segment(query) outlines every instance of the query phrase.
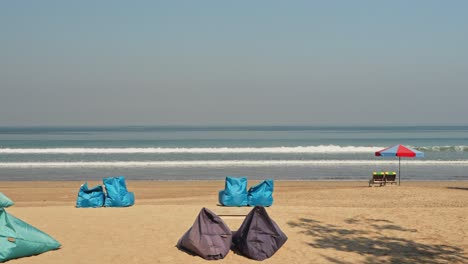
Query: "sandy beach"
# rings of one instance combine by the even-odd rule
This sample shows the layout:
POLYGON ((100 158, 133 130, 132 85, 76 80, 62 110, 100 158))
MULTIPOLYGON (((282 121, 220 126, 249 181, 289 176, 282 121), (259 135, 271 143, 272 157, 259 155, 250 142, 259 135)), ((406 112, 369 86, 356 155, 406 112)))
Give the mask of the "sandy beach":
MULTIPOLYGON (((212 263, 245 264, 260 262, 241 255, 263 258, 282 245, 276 253, 262 262, 276 264, 468 264, 468 7, 468 1, 363 1, 136 1, 0 1, 0 194, 0 207, 0 229, 0 260, 55 249, 38 255, 9 260, 6 264, 189 264, 212 263), (247 190, 267 179, 274 180, 273 205, 266 208, 220 206, 218 198, 228 176, 248 178, 247 190), (75 208, 79 189, 87 180, 90 193, 81 205, 103 205, 102 179, 122 176, 126 178, 126 187, 136 198, 121 191, 122 180, 106 185, 109 192, 121 195, 107 198, 107 205, 133 205, 129 207, 75 208), (177 247, 178 242, 195 223, 218 222, 214 212, 228 225, 216 230, 200 223, 202 240, 190 235, 187 243, 179 243, 189 249, 192 243, 217 252, 196 252, 208 258, 225 257, 211 262, 177 247), (367 186, 372 176, 377 183, 401 181, 401 185, 367 186), (265 210, 281 231, 265 217, 265 210), (31 228, 28 224, 51 236, 54 240, 31 228), (204 244, 206 235, 217 237, 204 244)), ((270 199, 271 181, 249 197, 247 204, 270 199)), ((240 204, 228 194, 224 204, 240 204)))
MULTIPOLYGON (((263 262, 267 263, 468 263, 468 182, 447 181, 443 182, 403 182, 402 186, 368 187, 366 182, 275 181, 275 204, 266 210, 290 239, 273 257, 263 262)), ((240 215, 222 217, 232 230, 236 230, 251 208, 247 207, 237 208, 222 207, 217 205, 217 191, 223 188, 224 181, 127 181, 128 189, 135 193, 136 205, 129 208, 76 209, 75 202, 78 189, 82 182, 66 181, 44 182, 0 182, 0 190, 17 203, 7 211, 46 232, 62 243, 62 248, 36 256, 9 261, 14 264, 43 263, 207 263, 204 259, 179 251, 175 246, 178 240, 191 225, 203 206, 221 215, 240 215)), ((220 263, 257 263, 231 251, 220 263)), ((100 182, 88 182, 92 187, 100 182)), ((251 181, 249 186, 257 182, 251 181)))

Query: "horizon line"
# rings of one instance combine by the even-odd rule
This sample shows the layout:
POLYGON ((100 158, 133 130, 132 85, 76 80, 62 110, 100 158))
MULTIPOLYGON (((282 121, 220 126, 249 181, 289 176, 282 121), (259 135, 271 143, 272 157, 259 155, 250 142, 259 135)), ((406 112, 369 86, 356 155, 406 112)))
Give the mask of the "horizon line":
POLYGON ((137 128, 141 127, 168 128, 235 128, 244 127, 248 128, 257 127, 261 128, 276 127, 298 127, 312 128, 355 127, 359 127, 363 128, 368 127, 468 127, 468 123, 466 124, 354 124, 282 124, 106 124, 102 125, 94 124, 83 124, 79 125, 61 124, 31 125, 20 124, 14 125, 0 125, 0 129, 11 128, 137 128))

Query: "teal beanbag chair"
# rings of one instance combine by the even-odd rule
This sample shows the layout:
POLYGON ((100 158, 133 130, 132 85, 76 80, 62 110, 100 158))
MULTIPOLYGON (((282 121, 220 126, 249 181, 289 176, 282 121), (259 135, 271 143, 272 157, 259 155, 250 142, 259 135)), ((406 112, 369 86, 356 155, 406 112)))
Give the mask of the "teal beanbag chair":
POLYGON ((104 205, 105 195, 103 189, 103 187, 99 185, 90 189, 88 187, 87 182, 81 186, 78 195, 76 205, 76 207, 81 208, 97 207, 101 207, 104 205))
POLYGON ((248 194, 248 202, 249 206, 271 206, 273 203, 273 196, 272 196, 274 188, 274 183, 272 179, 267 179, 257 185, 254 186, 249 189, 248 194))
POLYGON ((126 207, 134 205, 134 192, 128 192, 126 186, 125 179, 122 175, 118 177, 112 177, 104 178, 103 180, 107 193, 105 200, 105 207, 126 207))
POLYGON ((219 191, 218 195, 219 203, 225 206, 247 206, 248 203, 247 198, 247 177, 240 177, 238 178, 227 176, 225 180, 225 189, 220 191, 219 191))
POLYGON ((12 201, 2 193, 0 191, 0 208, 6 208, 14 204, 13 201, 12 201))
POLYGON ((17 218, 7 213, 4 209, 0 209, 0 262, 3 262, 12 259, 29 256, 40 254, 52 250, 58 249, 61 245, 59 242, 45 233, 17 218))

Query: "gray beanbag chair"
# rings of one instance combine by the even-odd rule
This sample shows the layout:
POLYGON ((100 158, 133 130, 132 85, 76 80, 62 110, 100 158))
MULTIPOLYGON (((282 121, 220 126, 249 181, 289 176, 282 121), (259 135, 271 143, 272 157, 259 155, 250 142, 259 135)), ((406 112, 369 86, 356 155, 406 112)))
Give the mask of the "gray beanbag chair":
POLYGON ((230 249, 232 241, 232 232, 221 218, 206 208, 203 208, 200 212, 193 225, 182 237, 177 243, 177 247, 182 250, 188 251, 201 257, 208 260, 212 260, 223 259, 228 253, 230 249))
POLYGON ((278 226, 268 215, 264 207, 260 206, 255 206, 247 216, 237 232, 235 232, 233 236, 234 249, 240 254, 252 259, 259 260, 267 259, 277 252, 286 241, 287 237, 278 226))

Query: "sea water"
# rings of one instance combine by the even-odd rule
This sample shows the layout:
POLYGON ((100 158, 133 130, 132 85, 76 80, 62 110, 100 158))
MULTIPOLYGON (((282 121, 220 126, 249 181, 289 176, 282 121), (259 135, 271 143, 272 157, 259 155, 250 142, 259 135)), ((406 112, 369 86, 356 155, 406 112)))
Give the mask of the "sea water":
POLYGON ((401 158, 401 180, 468 180, 468 126, 387 126, 383 127, 317 126, 123 126, 115 127, 0 127, 0 180, 97 180, 110 176, 125 175, 128 179, 161 180, 198 180, 221 179, 228 175, 247 176, 251 179, 320 180, 367 180, 373 171, 399 171, 399 158, 376 157, 374 152, 395 144, 407 145, 425 153, 425 158, 401 158))

